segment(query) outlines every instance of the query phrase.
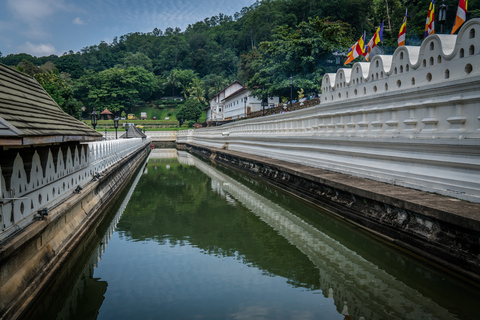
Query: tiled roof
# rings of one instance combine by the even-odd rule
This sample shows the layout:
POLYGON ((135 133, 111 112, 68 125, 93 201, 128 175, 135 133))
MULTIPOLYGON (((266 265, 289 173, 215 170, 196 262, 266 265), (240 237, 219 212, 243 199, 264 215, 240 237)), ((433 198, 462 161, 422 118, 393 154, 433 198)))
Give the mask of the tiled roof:
POLYGON ((127 132, 120 136, 120 138, 145 138, 147 137, 142 131, 140 128, 133 126, 129 126, 127 132))
POLYGON ((25 145, 72 141, 84 141, 101 140, 102 135, 89 127, 82 122, 66 114, 46 92, 40 84, 32 77, 22 73, 0 63, 0 145, 25 145))
POLYGON ((108 115, 112 115, 112 112, 109 111, 108 108, 106 108, 99 114, 103 115, 105 114, 108 115))

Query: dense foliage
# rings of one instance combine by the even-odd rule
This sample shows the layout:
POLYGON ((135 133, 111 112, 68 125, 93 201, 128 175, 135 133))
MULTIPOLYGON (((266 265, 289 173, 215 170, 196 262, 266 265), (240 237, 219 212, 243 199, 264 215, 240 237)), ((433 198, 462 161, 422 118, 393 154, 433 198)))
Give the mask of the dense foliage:
MULTIPOLYGON (((134 107, 147 103, 153 103, 163 96, 180 96, 197 99, 202 104, 227 85, 237 79, 251 88, 258 97, 269 95, 289 96, 289 76, 294 78, 294 92, 304 88, 307 94, 319 91, 321 74, 337 70, 332 52, 345 52, 365 30, 369 38, 383 20, 385 24, 383 45, 379 46, 385 53, 391 53, 395 49, 399 28, 408 7, 407 45, 419 45, 423 37, 425 20, 430 0, 330 0, 262 0, 244 8, 233 16, 220 14, 192 24, 183 31, 178 28, 168 28, 164 31, 157 29, 147 33, 134 32, 114 38, 112 43, 103 42, 82 49, 78 52, 70 51, 61 56, 35 57, 23 53, 0 56, 0 63, 17 67, 30 75, 53 72, 55 68, 71 84, 75 98, 85 106, 88 113, 93 107, 102 108, 107 107, 113 111, 128 112, 134 107)), ((448 10, 444 31, 449 32, 454 22, 458 0, 445 0, 448 10)), ((480 17, 479 0, 469 0, 467 18, 480 17)), ((59 99, 60 107, 68 110, 59 99)), ((70 110, 75 116, 78 111, 70 110)))

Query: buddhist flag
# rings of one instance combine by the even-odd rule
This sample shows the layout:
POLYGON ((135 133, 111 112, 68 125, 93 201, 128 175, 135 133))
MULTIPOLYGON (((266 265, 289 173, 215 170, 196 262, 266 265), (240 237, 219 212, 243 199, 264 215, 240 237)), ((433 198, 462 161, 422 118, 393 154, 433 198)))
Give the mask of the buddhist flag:
POLYGON ((365 35, 362 35, 360 39, 351 47, 348 53, 346 62, 343 64, 345 65, 349 63, 359 56, 363 55, 365 51, 364 50, 364 39, 365 35))
POLYGON ((382 20, 381 26, 377 29, 377 30, 370 40, 365 48, 365 50, 364 57, 365 55, 367 61, 369 61, 369 58, 370 52, 376 45, 382 41, 383 41, 383 27, 384 25, 382 20))
POLYGON ((425 30, 425 37, 427 37, 427 36, 435 33, 434 26, 434 16, 435 18, 434 9, 435 5, 434 4, 434 0, 432 0, 429 7, 428 14, 426 19, 425 30))
POLYGON ((400 29, 398 38, 397 43, 398 41, 398 46, 402 46, 405 45, 406 30, 407 18, 407 8, 403 22, 400 29))
POLYGON ((451 34, 454 34, 459 27, 466 21, 466 17, 467 11, 468 0, 460 0, 459 3, 458 7, 455 21, 451 34))

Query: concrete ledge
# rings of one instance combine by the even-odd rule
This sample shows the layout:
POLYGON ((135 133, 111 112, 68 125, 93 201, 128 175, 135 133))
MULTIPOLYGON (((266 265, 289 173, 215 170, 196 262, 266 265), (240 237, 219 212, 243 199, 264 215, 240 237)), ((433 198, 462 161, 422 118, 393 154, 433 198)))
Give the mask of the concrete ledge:
POLYGON ((398 186, 344 174, 239 152, 186 143, 186 147, 190 152, 235 169, 242 171, 260 178, 295 195, 328 209, 337 215, 389 241, 426 258, 431 262, 440 264, 452 271, 476 280, 480 282, 480 204, 398 186))
POLYGON ((118 192, 122 190, 139 166, 146 158, 150 150, 148 142, 130 156, 123 159, 105 171, 99 179, 88 184, 84 189, 50 212, 46 220, 38 220, 27 227, 20 233, 7 242, 0 244, 0 319, 15 319, 21 317, 31 303, 40 297, 43 290, 54 277, 56 273, 67 261, 71 253, 81 242, 90 229, 102 215, 105 208, 118 192))

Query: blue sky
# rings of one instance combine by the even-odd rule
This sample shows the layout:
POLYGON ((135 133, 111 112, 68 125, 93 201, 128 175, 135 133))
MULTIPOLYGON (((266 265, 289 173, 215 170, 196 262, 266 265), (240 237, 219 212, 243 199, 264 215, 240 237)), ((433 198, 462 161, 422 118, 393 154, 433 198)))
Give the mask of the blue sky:
POLYGON ((155 27, 163 31, 168 27, 180 27, 183 31, 188 25, 220 13, 231 15, 240 11, 243 7, 252 5, 256 0, 0 0, 0 52, 5 56, 12 53, 27 53, 38 57, 53 54, 60 55, 71 50, 75 52, 87 46, 98 44, 102 41, 110 43, 115 36, 119 36, 132 32, 151 32, 155 27))

